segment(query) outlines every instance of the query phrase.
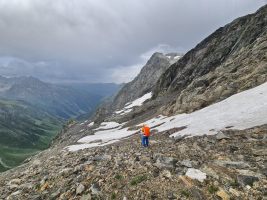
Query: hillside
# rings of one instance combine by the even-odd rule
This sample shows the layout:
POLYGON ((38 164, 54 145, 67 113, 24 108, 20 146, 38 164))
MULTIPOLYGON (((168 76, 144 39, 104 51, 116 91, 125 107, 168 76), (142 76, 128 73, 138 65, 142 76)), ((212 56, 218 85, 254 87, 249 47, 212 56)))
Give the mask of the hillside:
POLYGON ((46 83, 32 77, 5 78, 3 76, 0 80, 0 97, 16 100, 22 100, 34 105, 39 108, 45 110, 50 114, 57 117, 65 119, 74 118, 80 115, 86 114, 90 116, 102 99, 108 97, 112 93, 116 91, 116 87, 112 84, 108 84, 105 86, 94 84, 86 90, 83 85, 71 84, 66 85, 61 85, 46 83), (96 90, 105 87, 106 90, 100 91, 96 92, 96 90), (91 90, 92 87, 95 87, 95 90, 91 90))
POLYGON ((224 27, 220 28, 201 42, 177 61, 162 65, 171 55, 154 54, 137 77, 130 83, 125 85, 118 93, 111 103, 107 103, 98 110, 94 118, 77 123, 69 123, 54 140, 50 148, 28 159, 23 165, 0 174, 0 199, 124 199, 178 199, 187 200, 220 199, 224 200, 237 199, 267 199, 267 168, 266 164, 267 140, 267 62, 266 58, 267 40, 267 4, 253 14, 239 18, 224 27), (145 149, 140 143, 140 129, 143 124, 151 126, 150 147, 145 149), (153 74, 155 66, 160 66, 157 71, 164 67, 163 74, 150 79, 144 74, 153 74))
MULTIPOLYGON (((200 130, 200 134, 193 134, 200 129, 194 129, 194 121, 185 128, 182 122, 178 123, 174 120, 184 117, 180 115, 169 117, 158 117, 146 123, 153 127, 153 133, 150 139, 150 148, 144 148, 140 146, 140 137, 137 133, 138 126, 127 127, 116 122, 104 122, 99 126, 88 121, 78 124, 70 124, 62 136, 66 139, 57 142, 49 149, 34 156, 21 166, 4 173, 0 174, 0 198, 7 198, 33 199, 37 198, 46 199, 52 198, 63 199, 193 199, 259 199, 266 196, 267 174, 264 162, 266 155, 267 134, 266 107, 261 101, 266 102, 267 87, 266 83, 259 87, 237 94, 226 100, 192 113, 199 119, 205 120, 199 112, 204 113, 208 110, 213 110, 217 115, 210 116, 215 122, 221 118, 220 109, 224 110, 225 101, 229 105, 235 107, 239 99, 243 99, 241 112, 242 116, 234 124, 230 119, 222 125, 227 127, 218 134, 206 134, 205 130, 200 130), (250 107, 254 100, 258 107, 254 111, 254 120, 249 119, 250 107), (188 130, 194 137, 180 137, 179 133, 188 130), (67 146, 74 141, 74 137, 79 138, 78 144, 67 146), (230 129, 233 124, 239 129, 230 129), (81 139, 79 133, 86 136, 81 139), (265 99, 260 99, 261 94, 265 99)), ((207 128, 219 127, 207 118, 207 128)), ((239 113, 238 109, 227 114, 239 113)))
POLYGON ((0 100, 0 138, 1 136, 0 145, 0 171, 16 166, 22 162, 26 158, 35 153, 48 147, 52 139, 60 130, 63 122, 41 110, 26 103, 21 101, 0 100))
POLYGON ((139 74, 130 82, 125 84, 118 92, 113 99, 101 105, 94 116, 94 120, 101 122, 105 118, 113 114, 114 111, 122 109, 125 105, 127 103, 139 98, 152 90, 157 82, 159 78, 169 67, 183 56, 183 54, 175 53, 170 53, 166 54, 155 52, 143 67, 139 74))
POLYGON ((160 78, 153 93, 155 98, 157 98, 169 96, 169 103, 163 105, 162 110, 167 114, 190 112, 222 100, 236 93, 249 89, 266 82, 267 78, 267 58, 266 54, 267 42, 267 20, 266 16, 267 10, 267 6, 264 6, 254 14, 248 15, 237 19, 225 26, 220 28, 200 43, 169 68, 165 72, 160 78))

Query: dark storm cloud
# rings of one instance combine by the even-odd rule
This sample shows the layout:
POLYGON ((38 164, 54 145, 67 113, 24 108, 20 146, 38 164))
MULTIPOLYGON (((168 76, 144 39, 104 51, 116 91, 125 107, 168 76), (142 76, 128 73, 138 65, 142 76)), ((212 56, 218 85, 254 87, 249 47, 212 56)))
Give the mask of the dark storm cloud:
POLYGON ((129 80, 138 72, 150 54, 154 51, 179 51, 185 52, 194 46, 217 28, 224 25, 237 17, 253 12, 261 6, 267 3, 267 0, 189 0, 101 0, 0 0, 0 57, 0 74, 8 76, 17 75, 33 75, 45 80, 58 81, 120 82, 129 80), (14 61, 11 57, 17 58, 14 61))

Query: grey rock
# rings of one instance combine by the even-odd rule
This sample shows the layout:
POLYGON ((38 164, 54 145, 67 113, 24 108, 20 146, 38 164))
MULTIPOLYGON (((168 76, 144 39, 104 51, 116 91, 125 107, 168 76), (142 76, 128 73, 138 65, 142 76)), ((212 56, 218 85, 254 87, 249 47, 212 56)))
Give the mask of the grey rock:
POLYGON ((254 182, 259 180, 259 179, 258 177, 250 176, 242 175, 238 175, 237 178, 238 183, 244 187, 248 185, 250 186, 254 186, 253 185, 254 182))
POLYGON ((229 139, 231 138, 227 136, 221 131, 219 131, 217 135, 216 133, 216 139, 219 140, 225 139, 229 139))
POLYGON ((90 194, 86 194, 88 195, 84 195, 79 199, 82 200, 91 200, 92 198, 90 194))
POLYGON ((93 195, 100 195, 101 194, 101 190, 98 184, 97 183, 93 183, 90 188, 91 191, 93 195))
POLYGON ((78 195, 83 193, 85 189, 85 186, 83 184, 79 184, 77 188, 76 189, 76 194, 78 195))
POLYGON ((247 163, 243 161, 227 161, 221 160, 217 160, 213 163, 215 163, 220 166, 230 167, 234 168, 243 169, 250 168, 250 165, 247 163))
POLYGON ((186 167, 190 168, 194 167, 192 165, 192 162, 189 160, 184 160, 180 162, 181 165, 186 167))
POLYGON ((159 168, 167 168, 171 169, 175 168, 175 164, 177 163, 177 160, 172 157, 166 157, 160 156, 156 161, 156 163, 154 165, 159 168))

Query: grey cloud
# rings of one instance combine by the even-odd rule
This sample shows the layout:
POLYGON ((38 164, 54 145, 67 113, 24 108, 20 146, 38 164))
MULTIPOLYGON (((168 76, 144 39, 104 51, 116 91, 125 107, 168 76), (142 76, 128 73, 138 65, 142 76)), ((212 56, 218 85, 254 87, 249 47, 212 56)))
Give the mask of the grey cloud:
POLYGON ((17 65, 16 68, 24 68, 25 70, 13 69, 10 64, 10 69, 1 67, 0 59, 0 71, 4 76, 9 70, 18 75, 25 73, 50 81, 62 81, 117 82, 130 80, 145 62, 144 55, 149 56, 153 50, 159 50, 168 51, 175 50, 184 52, 195 46, 201 40, 216 29, 237 17, 253 12, 261 6, 267 3, 267 0, 259 0, 255 1, 247 0, 201 0, 197 1, 191 0, 133 0, 33 0, 0 0, 0 57, 13 57, 24 61, 24 65, 17 65), (159 48, 160 44, 167 45, 167 49, 159 48), (37 63, 47 63, 41 66, 37 63), (29 63, 27 68, 25 63, 29 63))

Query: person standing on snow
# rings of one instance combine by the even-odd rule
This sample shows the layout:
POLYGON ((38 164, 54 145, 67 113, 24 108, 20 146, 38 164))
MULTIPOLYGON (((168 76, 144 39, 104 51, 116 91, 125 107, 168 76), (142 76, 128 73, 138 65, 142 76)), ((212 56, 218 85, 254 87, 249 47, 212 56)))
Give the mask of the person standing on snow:
POLYGON ((148 147, 149 145, 149 141, 150 131, 150 127, 146 125, 143 125, 142 129, 141 130, 143 134, 142 135, 142 144, 144 147, 148 147))

